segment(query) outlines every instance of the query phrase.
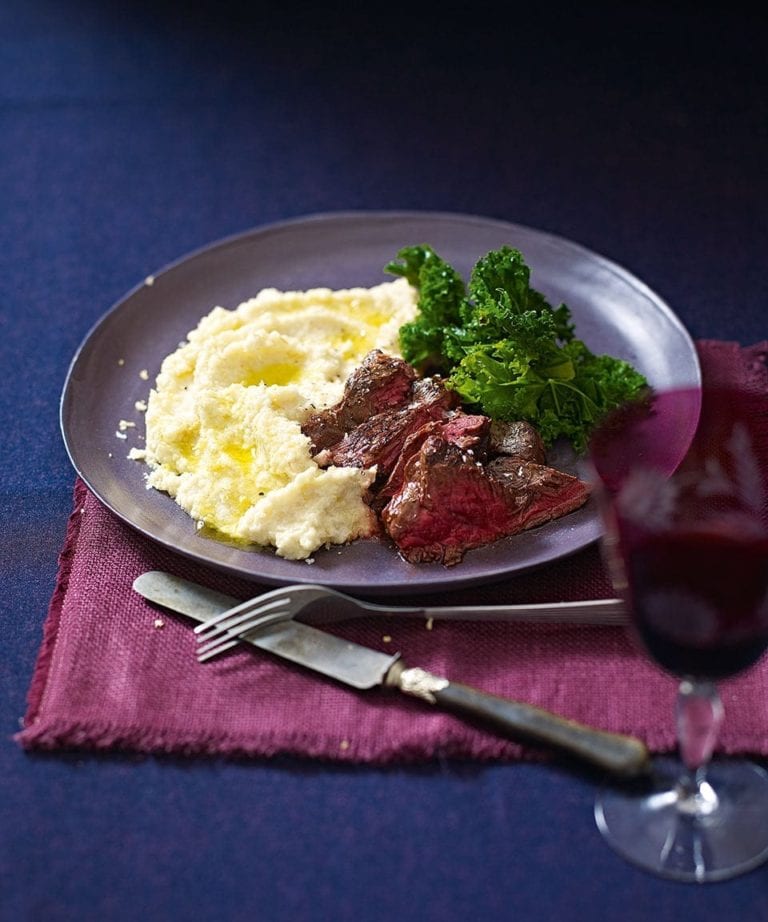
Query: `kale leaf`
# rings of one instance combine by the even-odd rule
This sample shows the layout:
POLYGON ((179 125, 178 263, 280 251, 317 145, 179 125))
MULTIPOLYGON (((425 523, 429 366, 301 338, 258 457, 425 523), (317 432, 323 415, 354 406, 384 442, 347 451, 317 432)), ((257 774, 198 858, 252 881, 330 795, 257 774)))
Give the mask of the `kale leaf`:
POLYGON ((428 368, 443 372, 449 371, 451 364, 447 357, 444 343, 446 332, 461 323, 462 308, 466 295, 464 282, 457 272, 437 255, 431 247, 425 245, 404 248, 397 254, 401 262, 392 261, 384 268, 390 273, 404 276, 420 292, 419 313, 415 320, 402 326, 400 330, 400 343, 404 358, 413 365, 420 368, 428 368))
POLYGON ((571 440, 577 452, 585 451, 591 429, 608 411, 646 391, 648 381, 627 362, 610 356, 593 354, 582 340, 576 339, 569 309, 562 303, 555 309, 530 284, 530 271, 520 251, 506 246, 485 255, 474 266, 467 289, 458 273, 427 245, 403 248, 398 254, 400 262, 391 262, 386 270, 406 277, 419 293, 419 312, 415 320, 400 328, 400 344, 405 359, 417 367, 445 373, 447 386, 456 391, 467 404, 498 420, 526 419, 536 426, 547 446, 562 436, 571 440))

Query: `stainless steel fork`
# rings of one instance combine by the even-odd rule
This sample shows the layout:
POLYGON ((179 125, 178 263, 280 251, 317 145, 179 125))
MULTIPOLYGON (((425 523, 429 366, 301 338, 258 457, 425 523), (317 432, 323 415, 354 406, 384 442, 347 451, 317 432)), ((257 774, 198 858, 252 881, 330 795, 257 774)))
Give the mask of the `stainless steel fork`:
POLYGON ((324 586, 308 584, 281 587, 238 604, 209 619, 195 628, 199 644, 198 659, 203 662, 229 649, 249 635, 269 625, 299 616, 310 624, 321 624, 374 614, 430 620, 473 621, 503 620, 508 621, 569 624, 622 625, 627 622, 624 604, 618 599, 511 605, 434 607, 403 607, 366 602, 324 586))

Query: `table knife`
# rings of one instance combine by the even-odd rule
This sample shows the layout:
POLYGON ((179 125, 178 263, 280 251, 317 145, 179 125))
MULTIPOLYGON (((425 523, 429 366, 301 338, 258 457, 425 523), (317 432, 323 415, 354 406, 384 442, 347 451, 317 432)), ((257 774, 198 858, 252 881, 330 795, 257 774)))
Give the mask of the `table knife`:
MULTIPOLYGON (((592 728, 530 704, 500 697, 435 675, 419 667, 407 667, 399 653, 390 654, 367 648, 306 624, 291 620, 262 627, 241 636, 243 642, 359 690, 366 690, 381 686, 396 690, 475 722, 479 722, 501 734, 558 749, 610 772, 625 777, 645 775, 650 770, 650 757, 645 744, 637 738, 592 728)), ((232 598, 204 587, 188 584, 184 593, 170 593, 154 589, 155 583, 138 577, 133 589, 149 601, 202 623, 232 606, 232 598)))

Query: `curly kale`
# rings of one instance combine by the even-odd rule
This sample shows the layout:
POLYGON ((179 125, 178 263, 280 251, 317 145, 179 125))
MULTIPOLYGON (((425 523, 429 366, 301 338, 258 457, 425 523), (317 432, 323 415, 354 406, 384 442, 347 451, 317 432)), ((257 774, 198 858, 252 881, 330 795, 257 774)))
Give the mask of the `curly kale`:
POLYGON ((407 247, 397 254, 401 262, 392 262, 385 268, 392 273, 405 276, 419 292, 419 312, 415 320, 400 328, 400 342, 404 357, 417 367, 440 371, 447 376, 446 383, 469 405, 498 420, 526 419, 536 426, 547 446, 560 437, 569 438, 578 452, 585 451, 591 428, 609 411, 626 401, 637 397, 647 389, 647 380, 626 361, 605 355, 594 355, 582 340, 576 339, 569 309, 563 303, 554 309, 541 293, 530 287, 530 271, 519 251, 507 246, 486 254, 473 268, 468 288, 455 270, 438 256, 430 246, 407 247))
POLYGON ((446 263, 428 246, 415 246, 402 249, 398 254, 399 262, 392 261, 384 268, 390 273, 404 276, 420 293, 418 317, 414 321, 404 324, 400 330, 400 342, 404 358, 415 366, 445 372, 451 369, 445 347, 446 332, 462 322, 462 306, 466 297, 465 285, 458 273, 446 263))

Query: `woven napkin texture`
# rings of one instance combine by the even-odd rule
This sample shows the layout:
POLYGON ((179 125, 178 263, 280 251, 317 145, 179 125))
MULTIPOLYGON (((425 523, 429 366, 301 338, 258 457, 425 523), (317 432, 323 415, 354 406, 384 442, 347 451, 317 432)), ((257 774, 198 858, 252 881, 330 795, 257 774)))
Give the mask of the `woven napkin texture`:
MULTIPOLYGON (((55 588, 31 685, 24 729, 15 736, 22 746, 34 749, 91 748, 182 754, 270 756, 285 754, 352 762, 401 763, 447 757, 508 760, 542 757, 536 750, 465 723, 422 702, 382 688, 360 693, 257 650, 238 648, 203 666, 195 660, 196 643, 189 621, 155 609, 131 590, 133 579, 147 569, 164 569, 244 599, 267 588, 211 571, 155 545, 119 521, 78 481, 55 588)), ((606 730, 636 734, 655 752, 673 748, 676 681, 655 668, 636 650, 622 628, 498 623, 450 623, 375 617, 326 627, 335 634, 386 652, 400 651, 407 663, 499 695, 523 700, 606 730)), ((530 602, 607 597, 613 594, 595 545, 566 559, 500 583, 429 597, 433 604, 530 602)), ((721 684, 726 716, 718 749, 768 755, 768 657, 746 673, 721 684)), ((734 343, 702 341, 698 344, 705 380, 746 384, 768 395, 767 342, 745 349, 734 343)))

